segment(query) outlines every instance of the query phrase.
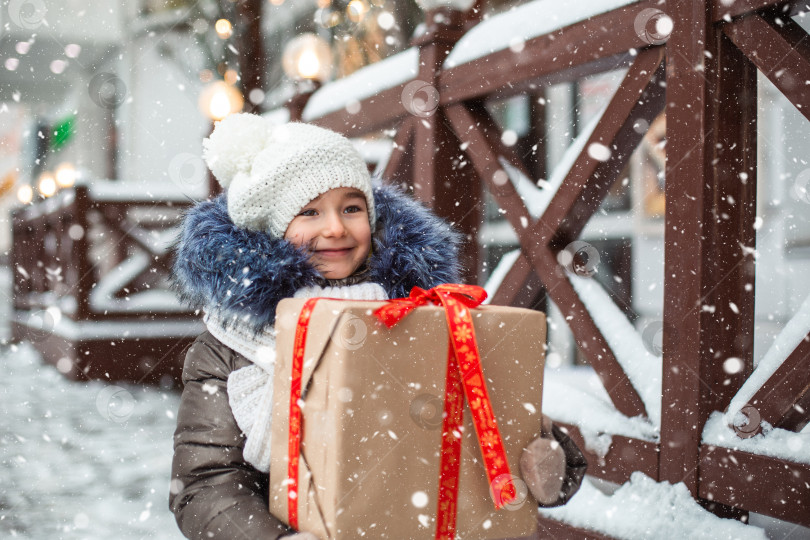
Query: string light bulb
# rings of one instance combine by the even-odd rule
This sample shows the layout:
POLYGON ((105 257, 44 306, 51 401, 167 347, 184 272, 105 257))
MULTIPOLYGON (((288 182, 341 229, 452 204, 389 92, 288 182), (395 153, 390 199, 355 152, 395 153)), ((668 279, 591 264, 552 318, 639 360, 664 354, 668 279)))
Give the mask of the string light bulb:
POLYGON ((218 36, 222 39, 227 39, 231 36, 233 32, 233 28, 231 23, 226 19, 218 19, 215 24, 215 30, 218 36))

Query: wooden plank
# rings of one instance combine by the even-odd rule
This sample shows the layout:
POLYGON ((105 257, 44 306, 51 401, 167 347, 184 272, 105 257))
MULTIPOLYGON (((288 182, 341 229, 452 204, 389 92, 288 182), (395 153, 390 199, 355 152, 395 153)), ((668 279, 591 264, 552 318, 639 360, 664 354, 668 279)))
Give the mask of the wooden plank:
MULTIPOLYGON (((69 369, 61 373, 71 380, 101 380, 109 382, 121 381, 142 384, 180 385, 182 371, 186 348, 195 340, 197 336, 171 336, 148 338, 123 338, 113 341, 109 339, 88 339, 75 341, 53 333, 42 334, 34 344, 46 363, 55 365, 63 358, 70 360, 69 364, 63 363, 60 367, 69 369)), ((11 324, 14 335, 30 336, 30 332, 25 326, 13 321, 11 324)))
POLYGON ((781 19, 783 27, 772 24, 759 15, 751 15, 724 26, 724 31, 734 43, 785 96, 806 118, 810 119, 810 94, 806 90, 806 81, 810 80, 810 41, 806 32, 789 18, 781 19))
MULTIPOLYGON (((642 48, 649 45, 635 31, 634 20, 642 10, 653 8, 659 4, 654 0, 645 0, 605 13, 545 35, 528 40, 521 51, 516 53, 509 48, 446 70, 440 75, 439 84, 442 104, 450 104, 490 95, 504 89, 531 81, 535 82, 543 77, 574 69, 604 58, 618 58, 614 61, 618 67, 627 51, 633 48, 642 48)), ((599 65, 599 71, 604 70, 604 65, 599 65)))
POLYGON ((788 411, 776 427, 796 431, 802 430, 810 421, 810 415, 807 414, 810 409, 810 389, 807 389, 802 396, 797 399, 794 404, 792 409, 788 411))
POLYGON ((810 527, 810 514, 807 510, 810 505, 810 465, 802 464, 727 448, 702 445, 700 449, 699 494, 702 498, 774 517, 780 519, 810 527))
POLYGON ((561 539, 570 540, 611 540, 613 537, 594 531, 575 527, 566 523, 554 520, 543 515, 539 515, 538 520, 539 525, 538 538, 542 540, 557 540, 561 539))
POLYGON ((800 343, 797 347, 753 396, 750 404, 756 408, 762 420, 775 426, 790 429, 800 428, 807 424, 810 414, 805 408, 803 413, 794 409, 796 405, 803 409, 799 403, 810 391, 810 333, 800 343))
POLYGON ((612 434, 612 443, 609 451, 604 460, 586 448, 584 438, 576 425, 554 421, 556 425, 566 431, 586 457, 588 464, 587 474, 618 484, 628 481, 632 472, 639 471, 654 479, 658 479, 658 443, 612 434))
POLYGON ((360 102, 359 112, 351 113, 344 108, 315 119, 310 120, 309 123, 336 131, 348 137, 357 137, 395 125, 409 114, 402 104, 402 95, 407 82, 384 91, 360 102))
POLYGON ((76 267, 78 278, 74 286, 75 290, 74 295, 77 301, 75 320, 86 320, 92 317, 92 311, 90 305, 90 294, 96 282, 94 265, 90 260, 90 225, 88 217, 89 210, 93 203, 90 198, 89 191, 86 186, 80 186, 76 188, 76 210, 77 224, 83 228, 83 235, 74 245, 76 254, 74 263, 76 267))
POLYGON ((238 43, 238 56, 242 93, 245 97, 245 112, 261 114, 262 109, 260 105, 253 104, 248 97, 252 89, 265 90, 264 78, 267 67, 264 46, 264 38, 262 34, 262 7, 265 0, 241 0, 236 7, 240 24, 236 26, 241 29, 236 36, 238 43))
POLYGON ((553 299, 574 335, 577 344, 599 376, 601 381, 617 410, 629 417, 647 414, 645 406, 639 395, 613 353, 604 336, 598 328, 568 279, 565 272, 548 246, 538 245, 532 249, 529 258, 545 286, 549 296, 553 299))
POLYGON ((525 283, 534 275, 534 270, 525 255, 521 254, 510 269, 498 288, 491 297, 491 303, 494 305, 502 305, 520 307, 525 307, 525 304, 519 300, 522 292, 526 290, 525 283))
POLYGON ((667 0, 665 12, 680 14, 667 44, 667 136, 664 297, 663 316, 665 328, 677 328, 678 332, 665 332, 663 338, 663 385, 660 469, 660 479, 673 483, 684 482, 693 495, 697 492, 698 449, 703 426, 701 406, 701 368, 704 350, 701 346, 703 331, 699 309, 702 304, 705 243, 703 232, 704 209, 712 203, 705 199, 704 187, 712 144, 711 89, 704 74, 707 49, 713 57, 717 52, 709 33, 711 6, 709 0, 667 0))

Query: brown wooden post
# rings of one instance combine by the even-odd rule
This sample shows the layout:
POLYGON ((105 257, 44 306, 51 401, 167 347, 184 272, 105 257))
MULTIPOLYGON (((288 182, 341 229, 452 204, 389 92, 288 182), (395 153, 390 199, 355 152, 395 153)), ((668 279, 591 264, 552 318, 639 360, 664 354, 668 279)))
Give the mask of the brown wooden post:
POLYGON ((753 370, 754 320, 754 250, 756 238, 754 223, 756 217, 757 79, 755 66, 719 31, 714 34, 716 56, 713 70, 707 73, 716 89, 716 97, 711 101, 715 109, 713 126, 714 142, 712 152, 707 155, 709 170, 704 216, 704 234, 708 242, 705 253, 703 305, 708 307, 700 310, 703 320, 702 349, 704 353, 702 396, 701 426, 712 410, 724 410, 753 370))
POLYGON ((708 0, 668 0, 666 11, 680 14, 667 44, 667 140, 664 303, 663 312, 666 329, 663 338, 662 424, 659 473, 660 479, 674 483, 683 481, 693 494, 697 494, 698 454, 702 424, 701 419, 701 321, 704 241, 702 228, 706 166, 711 150, 710 86, 702 68, 707 60, 704 51, 709 43, 708 0))
POLYGON ((697 495, 700 438, 706 420, 713 410, 722 410, 751 371, 753 335, 753 259, 743 251, 754 245, 754 217, 756 125, 756 71, 711 23, 712 1, 668 0, 665 9, 676 21, 667 45, 667 140, 664 305, 663 393, 660 479, 674 483, 683 481, 693 494, 697 495), (733 356, 741 361, 725 362, 733 356))
POLYGON ((241 0, 238 4, 238 12, 242 30, 238 37, 239 62, 241 81, 245 101, 244 112, 261 113, 262 109, 261 104, 253 104, 249 98, 251 90, 255 89, 264 90, 264 76, 266 65, 261 28, 261 14, 262 6, 265 2, 261 0, 241 0))
POLYGON ((75 291, 77 306, 74 320, 88 320, 92 318, 89 296, 95 281, 95 262, 90 262, 90 225, 87 215, 90 209, 91 201, 87 186, 77 186, 75 189, 76 193, 75 208, 75 223, 81 227, 83 232, 82 237, 74 242, 74 247, 76 255, 77 275, 77 281, 75 285, 75 291))
POLYGON ((455 10, 440 8, 426 13, 427 32, 413 42, 420 49, 420 70, 416 80, 403 90, 402 106, 417 118, 414 136, 414 174, 412 183, 415 196, 439 215, 454 224, 466 237, 466 243, 462 252, 463 278, 466 282, 476 283, 479 274, 480 252, 476 234, 482 220, 481 195, 481 181, 471 165, 463 166, 463 152, 439 105, 440 100, 438 79, 445 59, 464 31, 465 14, 455 10), (416 99, 422 100, 418 105, 416 99))

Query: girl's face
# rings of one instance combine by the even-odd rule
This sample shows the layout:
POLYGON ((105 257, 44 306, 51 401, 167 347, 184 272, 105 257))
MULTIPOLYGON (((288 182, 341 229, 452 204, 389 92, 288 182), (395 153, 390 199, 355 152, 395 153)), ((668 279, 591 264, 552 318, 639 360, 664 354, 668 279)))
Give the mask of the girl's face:
POLYGON ((335 188, 310 201, 291 222, 283 237, 297 247, 308 249, 311 253, 310 261, 323 277, 330 279, 340 279, 350 276, 366 260, 371 248, 371 234, 366 199, 362 192, 353 188, 335 188))

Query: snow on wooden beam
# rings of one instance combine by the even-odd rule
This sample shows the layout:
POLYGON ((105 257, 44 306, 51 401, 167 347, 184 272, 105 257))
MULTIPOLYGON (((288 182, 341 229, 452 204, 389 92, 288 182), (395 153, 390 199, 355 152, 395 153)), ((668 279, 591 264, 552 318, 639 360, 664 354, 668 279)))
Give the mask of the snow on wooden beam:
POLYGON ((449 104, 490 95, 495 93, 507 95, 511 88, 521 87, 524 83, 545 84, 570 80, 610 69, 603 60, 615 67, 619 67, 625 60, 630 49, 642 48, 648 45, 636 32, 634 22, 641 11, 659 5, 655 0, 649 0, 629 5, 526 41, 522 49, 517 53, 508 48, 445 70, 440 77, 440 89, 442 104, 449 104))
POLYGON ((789 429, 800 429, 807 424, 810 417, 810 412, 800 406, 800 410, 794 409, 810 391, 810 333, 798 344, 798 346, 760 388, 753 397, 750 404, 756 408, 762 421, 766 421, 774 426, 789 429))
POLYGON ((409 114, 402 104, 402 96, 406 86, 402 84, 383 91, 371 97, 358 102, 352 102, 349 106, 330 113, 318 118, 314 118, 306 121, 312 124, 336 131, 347 137, 357 137, 392 126, 409 114))
POLYGON ((646 122, 648 126, 664 107, 664 91, 659 84, 663 72, 664 48, 650 48, 640 53, 616 91, 602 117, 545 213, 540 218, 544 231, 554 231, 554 237, 544 239, 561 249, 578 237, 588 221, 598 209, 602 201, 621 172, 644 134, 644 130, 638 129, 639 122, 646 122))

